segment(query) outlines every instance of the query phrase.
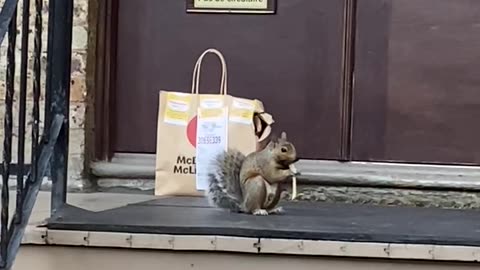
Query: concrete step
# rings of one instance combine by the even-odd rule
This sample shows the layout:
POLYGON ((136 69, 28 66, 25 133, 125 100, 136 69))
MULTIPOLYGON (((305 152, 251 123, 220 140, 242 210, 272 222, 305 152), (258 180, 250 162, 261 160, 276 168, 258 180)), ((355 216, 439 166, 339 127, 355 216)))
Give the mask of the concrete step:
MULTIPOLYGON (((321 161, 313 160, 301 160, 297 166, 302 175, 299 179, 298 200, 357 203, 362 204, 393 205, 403 205, 423 207, 435 207, 465 209, 480 208, 480 167, 468 166, 453 166, 413 164, 355 162, 321 161)), ((100 162, 92 164, 92 173, 97 177, 96 186, 98 191, 131 192, 147 194, 152 194, 155 187, 155 155, 121 154, 114 157, 112 162, 100 162)), ((289 189, 284 194, 285 199, 289 199, 289 189)))
POLYGON ((453 263, 438 261, 418 261, 414 260, 402 261, 383 260, 363 258, 364 259, 335 257, 307 256, 260 255, 244 254, 236 254, 209 252, 203 252, 140 250, 105 248, 100 248, 40 246, 23 246, 12 270, 82 270, 86 269, 93 270, 129 270, 133 269, 152 270, 162 269, 189 270, 193 269, 204 270, 222 270, 227 268, 231 270, 250 269, 273 270, 289 270, 293 269, 312 270, 381 270, 385 269, 394 270, 478 270, 478 264, 457 262, 453 263))

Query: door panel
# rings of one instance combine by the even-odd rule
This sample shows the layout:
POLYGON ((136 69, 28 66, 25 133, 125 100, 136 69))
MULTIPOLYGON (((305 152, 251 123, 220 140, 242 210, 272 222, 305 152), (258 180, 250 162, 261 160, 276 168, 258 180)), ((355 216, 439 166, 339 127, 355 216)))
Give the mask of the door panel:
MULTIPOLYGON (((321 1, 303 0, 278 1, 277 15, 186 14, 184 0, 119 0, 117 74, 115 94, 115 140, 114 151, 155 153, 156 127, 159 89, 189 92, 191 85, 191 73, 197 57, 207 48, 214 47, 222 51, 227 61, 229 78, 229 94, 262 100, 266 108, 276 118, 275 131, 285 130, 297 146, 302 158, 314 158, 333 159, 339 158, 342 121, 341 117, 344 11, 345 5, 343 0, 325 0, 321 1)), ((200 88, 202 93, 217 93, 220 67, 217 60, 210 56, 205 59, 200 88)))
POLYGON ((475 0, 358 0, 355 71, 355 83, 353 91, 353 118, 352 155, 354 160, 419 162, 424 163, 480 164, 480 1, 475 0))

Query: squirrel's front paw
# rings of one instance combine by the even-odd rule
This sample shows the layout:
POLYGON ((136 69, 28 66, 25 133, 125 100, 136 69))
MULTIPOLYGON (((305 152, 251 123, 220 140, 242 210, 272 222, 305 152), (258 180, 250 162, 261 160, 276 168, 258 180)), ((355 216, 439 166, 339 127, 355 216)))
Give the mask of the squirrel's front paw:
POLYGON ((252 214, 257 216, 261 215, 259 216, 267 216, 268 214, 268 212, 266 210, 262 209, 257 209, 255 210, 254 210, 252 214))
POLYGON ((297 176, 301 175, 300 173, 294 165, 290 165, 289 168, 290 177, 291 176, 297 176))
POLYGON ((290 176, 293 176, 291 177, 295 176, 296 177, 301 175, 302 174, 298 171, 290 171, 290 176))

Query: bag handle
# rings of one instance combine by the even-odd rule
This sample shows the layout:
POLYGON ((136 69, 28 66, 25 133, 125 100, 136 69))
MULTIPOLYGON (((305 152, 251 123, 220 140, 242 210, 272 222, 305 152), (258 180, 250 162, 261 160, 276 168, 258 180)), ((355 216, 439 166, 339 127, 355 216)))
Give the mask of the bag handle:
POLYGON ((221 81, 220 88, 220 94, 227 94, 227 69, 225 60, 223 56, 218 50, 211 48, 203 52, 201 56, 198 59, 195 65, 194 70, 192 81, 192 94, 198 94, 199 90, 199 86, 201 66, 204 56, 209 53, 213 53, 217 55, 219 58, 221 63, 222 69, 221 81))
POLYGON ((220 86, 220 94, 222 95, 226 95, 227 93, 227 69, 225 60, 222 54, 218 50, 211 48, 203 52, 198 59, 195 65, 192 78, 192 88, 191 93, 194 94, 198 94, 199 90, 200 78, 200 74, 202 62, 206 54, 211 53, 217 55, 221 63, 222 70, 220 86))

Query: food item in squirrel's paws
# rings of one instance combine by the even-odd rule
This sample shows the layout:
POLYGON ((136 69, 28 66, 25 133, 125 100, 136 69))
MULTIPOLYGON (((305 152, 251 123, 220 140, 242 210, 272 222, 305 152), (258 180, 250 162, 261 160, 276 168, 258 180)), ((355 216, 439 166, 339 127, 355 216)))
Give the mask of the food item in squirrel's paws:
POLYGON ((289 168, 292 172, 293 173, 292 180, 292 194, 291 199, 294 200, 296 198, 297 194, 297 179, 296 174, 297 176, 298 172, 294 164, 290 164, 289 168))

